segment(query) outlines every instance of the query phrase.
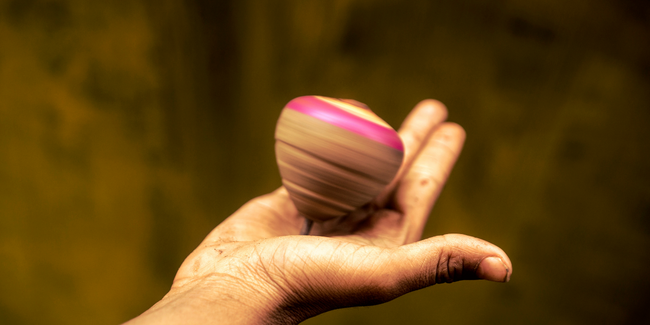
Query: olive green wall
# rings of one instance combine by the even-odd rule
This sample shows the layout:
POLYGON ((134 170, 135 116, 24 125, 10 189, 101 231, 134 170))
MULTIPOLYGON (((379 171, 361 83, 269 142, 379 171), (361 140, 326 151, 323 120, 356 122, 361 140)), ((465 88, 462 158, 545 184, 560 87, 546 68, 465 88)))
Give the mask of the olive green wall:
POLYGON ((450 232, 465 233, 492 241, 509 253, 515 268, 510 284, 467 282, 424 289, 380 306, 334 311, 306 322, 310 324, 445 324, 636 324, 648 322, 650 245, 650 6, 647 1, 474 0, 470 1, 385 0, 163 1, 0 0, 0 324, 115 324, 136 316, 164 295, 181 261, 215 225, 249 199, 280 186, 273 153, 273 130, 281 107, 295 96, 315 94, 361 100, 396 127, 419 99, 437 98, 449 105, 450 119, 466 127, 467 145, 424 233, 428 236, 450 232))

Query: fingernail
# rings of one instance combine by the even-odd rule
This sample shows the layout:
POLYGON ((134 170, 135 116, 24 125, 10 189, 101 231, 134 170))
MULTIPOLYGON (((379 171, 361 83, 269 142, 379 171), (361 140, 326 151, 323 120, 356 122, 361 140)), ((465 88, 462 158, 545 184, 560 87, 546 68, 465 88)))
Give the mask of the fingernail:
POLYGON ((478 278, 498 282, 508 282, 510 279, 510 272, 507 266, 503 262, 500 258, 496 257, 488 257, 481 261, 476 270, 476 274, 478 278))

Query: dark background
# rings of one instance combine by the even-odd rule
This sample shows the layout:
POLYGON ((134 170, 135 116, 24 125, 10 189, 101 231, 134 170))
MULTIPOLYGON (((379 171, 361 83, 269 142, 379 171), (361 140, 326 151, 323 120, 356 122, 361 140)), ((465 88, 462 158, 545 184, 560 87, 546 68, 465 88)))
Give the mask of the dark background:
POLYGON ((275 122, 284 103, 300 95, 321 95, 356 99, 366 103, 395 128, 420 99, 437 98, 448 105, 450 119, 466 127, 467 144, 425 231, 425 236, 454 232, 481 237, 503 247, 515 265, 511 283, 464 282, 427 288, 380 306, 334 311, 310 320, 308 324, 647 324, 650 286, 650 13, 649 1, 618 0, 420 1, 411 0, 163 1, 0 0, 0 324, 117 324, 140 314, 165 294, 180 263, 213 227, 249 199, 280 186, 273 150, 275 122))

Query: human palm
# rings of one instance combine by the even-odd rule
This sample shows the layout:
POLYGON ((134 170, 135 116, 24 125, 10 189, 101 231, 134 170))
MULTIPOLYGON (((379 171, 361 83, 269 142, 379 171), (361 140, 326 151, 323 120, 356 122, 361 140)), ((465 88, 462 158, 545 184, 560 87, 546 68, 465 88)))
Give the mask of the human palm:
POLYGON ((513 270, 506 254, 496 246, 479 239, 463 235, 443 235, 419 241, 430 212, 461 150, 465 135, 461 126, 446 122, 446 108, 439 102, 429 100, 420 102, 398 130, 406 148, 404 162, 394 181, 373 201, 347 216, 314 225, 310 236, 298 236, 304 219, 299 215, 286 190, 282 187, 270 194, 251 200, 212 231, 195 251, 184 261, 167 296, 149 311, 161 310, 188 295, 201 297, 216 311, 223 307, 230 320, 236 319, 243 323, 294 323, 335 308, 382 303, 414 290, 439 283, 478 278, 506 282, 513 270))

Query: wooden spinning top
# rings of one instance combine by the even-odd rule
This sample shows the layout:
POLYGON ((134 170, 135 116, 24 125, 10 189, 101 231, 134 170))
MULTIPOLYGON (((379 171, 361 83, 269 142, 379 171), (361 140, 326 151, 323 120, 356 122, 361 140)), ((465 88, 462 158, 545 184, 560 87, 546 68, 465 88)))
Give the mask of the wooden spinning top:
POLYGON ((317 96, 303 96, 292 100, 284 108, 277 123, 275 135, 275 145, 276 157, 283 183, 299 213, 307 219, 306 226, 302 233, 308 233, 312 221, 321 222, 347 214, 371 201, 395 176, 403 160, 403 144, 395 130, 361 103, 317 96))

